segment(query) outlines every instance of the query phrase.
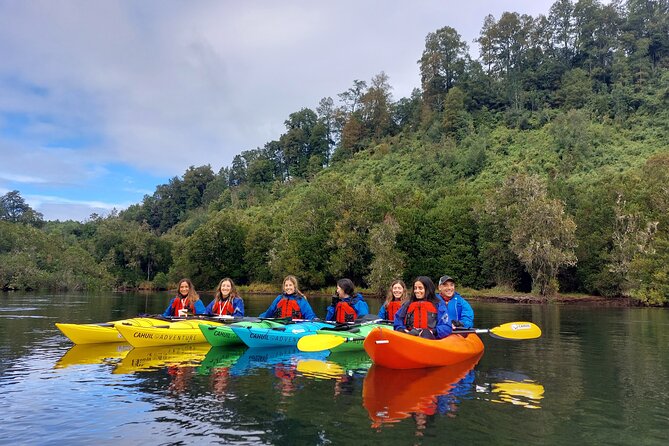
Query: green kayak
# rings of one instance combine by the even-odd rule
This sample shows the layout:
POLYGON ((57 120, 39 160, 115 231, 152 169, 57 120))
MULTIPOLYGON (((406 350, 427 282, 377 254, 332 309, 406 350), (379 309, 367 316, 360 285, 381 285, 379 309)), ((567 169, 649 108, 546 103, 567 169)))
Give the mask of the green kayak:
POLYGON ((389 325, 382 323, 364 323, 357 325, 353 324, 350 328, 344 329, 337 327, 331 329, 327 328, 321 329, 314 335, 311 335, 312 341, 315 345, 322 344, 323 349, 329 349, 332 353, 341 352, 359 351, 364 350, 363 343, 368 334, 376 327, 386 327, 389 325), (344 338, 338 341, 334 336, 344 338), (323 340, 319 343, 319 338, 323 340))
POLYGON ((243 344, 242 340, 232 330, 231 326, 242 327, 269 328, 285 326, 286 321, 281 319, 273 320, 253 318, 240 318, 235 321, 230 319, 230 322, 221 320, 226 325, 214 325, 202 324, 199 327, 205 338, 208 343, 215 347, 220 347, 230 345, 236 345, 243 344))

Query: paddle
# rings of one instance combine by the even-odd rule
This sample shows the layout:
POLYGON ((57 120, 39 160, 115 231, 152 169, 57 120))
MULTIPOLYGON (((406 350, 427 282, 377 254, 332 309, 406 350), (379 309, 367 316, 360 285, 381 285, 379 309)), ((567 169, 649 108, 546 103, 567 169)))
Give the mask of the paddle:
MULTIPOLYGON (((323 331, 330 330, 344 330, 344 328, 336 328, 341 326, 330 328, 321 328, 318 333, 302 337, 298 342, 297 346, 300 351, 309 352, 328 350, 332 349, 346 342, 351 342, 357 340, 362 340, 366 336, 359 336, 349 337, 339 336, 332 334, 323 333, 323 331)), ((345 327, 345 331, 352 333, 358 332, 360 326, 382 322, 382 319, 362 319, 363 322, 356 322, 345 327)))
POLYGON ((349 337, 339 336, 331 334, 319 333, 318 334, 308 335, 299 339, 297 346, 300 351, 307 352, 314 352, 332 349, 346 342, 365 339, 364 336, 349 337))
POLYGON ((453 332, 457 334, 470 333, 474 333, 479 334, 486 333, 498 339, 511 340, 525 340, 537 338, 541 336, 541 329, 533 323, 529 322, 510 322, 488 329, 478 329, 480 328, 462 329, 458 328, 453 332))

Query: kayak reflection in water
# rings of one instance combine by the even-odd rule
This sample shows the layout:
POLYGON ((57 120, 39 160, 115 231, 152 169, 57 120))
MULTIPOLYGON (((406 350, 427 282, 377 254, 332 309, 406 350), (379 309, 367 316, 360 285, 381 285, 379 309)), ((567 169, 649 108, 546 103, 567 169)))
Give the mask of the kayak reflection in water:
POLYGON ((288 274, 283 281, 283 293, 279 294, 265 312, 261 313, 258 317, 265 318, 285 318, 289 317, 293 319, 303 319, 312 320, 317 318, 306 297, 299 289, 297 277, 288 274))
POLYGON ((435 291, 435 285, 429 277, 423 276, 418 276, 415 281, 410 299, 397 312, 394 319, 394 330, 403 332, 428 339, 441 339, 451 334, 452 330, 451 322, 448 317, 447 308, 443 300, 437 297, 435 291))
POLYGON ((401 370, 372 365, 363 382, 363 404, 368 413, 374 428, 379 428, 386 424, 391 424, 417 414, 416 421, 420 430, 431 415, 441 414, 452 415, 457 409, 462 400, 474 394, 476 377, 474 369, 481 355, 451 366, 401 370))

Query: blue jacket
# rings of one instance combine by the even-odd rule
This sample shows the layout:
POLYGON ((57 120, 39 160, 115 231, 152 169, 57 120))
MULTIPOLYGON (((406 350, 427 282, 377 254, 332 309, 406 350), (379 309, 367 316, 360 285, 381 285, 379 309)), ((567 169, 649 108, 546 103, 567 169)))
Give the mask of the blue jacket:
MULTIPOLYGON (((459 293, 455 292, 453 297, 447 302, 447 309, 450 321, 458 321, 462 322, 464 328, 473 328, 474 312, 471 306, 459 293)), ((445 301, 441 295, 437 294, 438 297, 445 301)))
MULTIPOLYGON (((437 339, 441 339, 451 334, 452 330, 451 321, 448 314, 446 305, 441 299, 437 299, 437 321, 435 329, 437 339)), ((402 331, 406 330, 405 319, 408 308, 412 302, 410 301, 403 304, 401 308, 396 313, 394 321, 394 329, 397 331, 402 331)))
MULTIPOLYGON (((238 317, 244 317, 244 303, 241 297, 234 297, 232 300, 233 312, 231 316, 238 317)), ((213 308, 215 303, 215 298, 206 308, 206 314, 209 316, 219 316, 213 312, 213 308)))
POLYGON ((299 307, 303 319, 310 320, 316 319, 317 317, 306 298, 295 294, 288 295, 283 293, 278 295, 266 311, 260 314, 259 317, 266 318, 274 318, 277 310, 277 306, 280 300, 285 297, 291 300, 295 300, 299 307))
MULTIPOLYGON (((369 314, 369 310, 368 305, 361 294, 357 293, 353 298, 350 297, 339 300, 342 302, 348 302, 353 308, 356 313, 358 318, 369 314)), ((326 321, 334 321, 336 305, 330 304, 327 308, 326 321)))
MULTIPOLYGON (((174 300, 179 297, 174 297, 169 303, 168 307, 163 314, 164 317, 175 317, 179 315, 173 314, 173 306, 174 300)), ((195 308, 195 314, 199 315, 206 313, 206 309, 202 301, 196 301, 194 306, 195 308)))

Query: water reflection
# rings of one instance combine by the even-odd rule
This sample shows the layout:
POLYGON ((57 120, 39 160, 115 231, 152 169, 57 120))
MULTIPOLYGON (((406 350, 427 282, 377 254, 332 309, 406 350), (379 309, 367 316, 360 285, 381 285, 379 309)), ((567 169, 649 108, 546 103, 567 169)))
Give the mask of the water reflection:
POLYGON ((539 402, 543 398, 544 392, 544 387, 540 384, 528 380, 520 382, 512 381, 507 381, 493 384, 492 389, 493 393, 499 394, 499 399, 491 401, 496 402, 504 402, 522 406, 529 409, 540 409, 539 402))
POLYGON ((480 355, 472 359, 450 366, 430 368, 401 370, 391 369, 375 365, 370 368, 364 380, 363 389, 363 404, 372 422, 372 427, 377 428, 414 416, 419 431, 425 427, 426 417, 437 413, 453 415, 457 411, 459 398, 473 392, 475 375, 473 369, 480 359, 480 355))
MULTIPOLYGON (((113 373, 118 374, 125 374, 143 371, 158 370, 166 367, 177 368, 198 366, 212 346, 208 344, 186 344, 169 346, 133 348, 114 369, 113 373)), ((178 374, 173 373, 175 377, 178 374)))
POLYGON ((124 358, 132 348, 129 343, 122 343, 89 344, 75 345, 73 346, 55 363, 54 368, 64 368, 75 365, 94 364, 99 364, 104 363, 110 360, 116 360, 124 358))

